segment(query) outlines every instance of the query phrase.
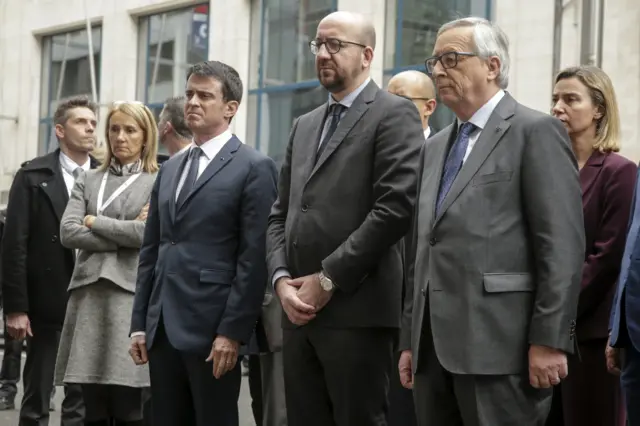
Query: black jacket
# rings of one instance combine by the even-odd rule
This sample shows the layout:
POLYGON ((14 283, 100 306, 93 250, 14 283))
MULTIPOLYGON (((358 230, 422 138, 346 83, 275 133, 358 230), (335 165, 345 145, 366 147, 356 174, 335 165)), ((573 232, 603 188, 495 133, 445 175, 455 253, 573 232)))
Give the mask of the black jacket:
MULTIPOLYGON (((60 221, 68 200, 68 195, 59 161, 59 149, 52 153, 24 163, 15 176, 10 192, 7 210, 4 234, 1 244, 2 255, 0 260, 1 280, 4 314, 27 312, 33 326, 61 328, 64 321, 68 295, 67 290, 72 275, 74 264, 74 255, 72 251, 61 246, 59 235, 60 221)), ((92 167, 97 167, 97 162, 91 158, 92 167)))

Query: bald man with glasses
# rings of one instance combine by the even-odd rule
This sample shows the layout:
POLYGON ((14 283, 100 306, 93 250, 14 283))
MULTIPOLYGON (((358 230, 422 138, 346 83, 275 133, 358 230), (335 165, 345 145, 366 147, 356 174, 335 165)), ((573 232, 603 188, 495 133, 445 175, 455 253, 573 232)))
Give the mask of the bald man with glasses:
POLYGON ((431 116, 435 111, 437 105, 434 84, 429 76, 421 71, 413 70, 409 70, 397 74, 390 79, 387 88, 388 92, 404 97, 412 101, 415 105, 419 112, 424 132, 425 139, 428 139, 432 134, 429 124, 429 120, 431 116))

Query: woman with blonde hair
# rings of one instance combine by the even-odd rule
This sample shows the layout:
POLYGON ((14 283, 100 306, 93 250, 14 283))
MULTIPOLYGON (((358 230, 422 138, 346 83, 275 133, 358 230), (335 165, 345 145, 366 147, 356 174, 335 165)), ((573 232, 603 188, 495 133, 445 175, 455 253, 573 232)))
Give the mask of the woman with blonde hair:
POLYGON ((609 333, 608 328, 610 312, 624 249, 627 229, 636 177, 636 164, 617 154, 620 148, 620 127, 618 107, 613 86, 605 71, 592 66, 566 68, 557 75, 553 92, 552 114, 563 123, 569 134, 580 171, 586 244, 580 296, 577 310, 575 336, 580 356, 569 359, 569 375, 560 387, 560 398, 555 398, 556 408, 561 408, 565 426, 584 426, 623 425, 625 421, 618 377, 608 374, 605 356, 609 333))
POLYGON ((56 383, 81 383, 86 407, 85 425, 141 425, 144 400, 144 389, 150 385, 147 367, 132 364, 128 355, 130 321, 134 296, 139 253, 142 242, 149 199, 158 169, 157 160, 157 128, 152 112, 139 102, 119 102, 114 104, 107 116, 105 160, 100 169, 90 171, 77 179, 61 222, 61 242, 65 246, 76 250, 77 258, 69 289, 69 300, 56 363, 56 383))

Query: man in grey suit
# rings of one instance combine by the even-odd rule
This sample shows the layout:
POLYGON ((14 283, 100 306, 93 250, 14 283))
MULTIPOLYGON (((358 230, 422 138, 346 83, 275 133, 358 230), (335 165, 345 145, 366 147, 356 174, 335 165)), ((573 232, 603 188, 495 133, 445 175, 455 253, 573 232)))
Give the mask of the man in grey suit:
POLYGON ((432 56, 426 60, 427 70, 433 77, 441 101, 457 115, 454 123, 430 139, 423 154, 409 259, 409 288, 401 338, 402 354, 399 369, 404 386, 413 387, 419 425, 471 426, 543 425, 550 407, 553 386, 567 376, 567 353, 573 352, 575 320, 585 243, 578 170, 564 126, 555 118, 519 105, 507 92, 509 62, 507 38, 499 28, 482 18, 467 18, 445 24, 439 31, 432 56))
POLYGON ((415 197, 419 153, 425 141, 416 107, 408 100, 379 89, 369 76, 375 45, 375 32, 372 24, 359 15, 346 12, 336 12, 325 17, 319 24, 316 36, 310 43, 320 82, 331 93, 326 104, 294 121, 279 181, 278 198, 271 211, 267 241, 269 273, 283 307, 285 389, 289 426, 386 426, 387 393, 395 340, 399 331, 403 271, 399 240, 408 232, 415 197))
POLYGON ((185 117, 195 139, 189 150, 170 158, 159 171, 152 193, 138 271, 137 286, 131 323, 132 339, 130 353, 136 364, 149 363, 151 386, 153 421, 154 426, 197 425, 238 426, 237 402, 241 381, 240 365, 237 361, 239 346, 249 341, 258 318, 267 280, 265 241, 269 211, 276 197, 277 168, 273 160, 241 142, 228 128, 242 98, 242 83, 236 70, 221 62, 210 61, 194 65, 189 72, 186 90, 185 117))

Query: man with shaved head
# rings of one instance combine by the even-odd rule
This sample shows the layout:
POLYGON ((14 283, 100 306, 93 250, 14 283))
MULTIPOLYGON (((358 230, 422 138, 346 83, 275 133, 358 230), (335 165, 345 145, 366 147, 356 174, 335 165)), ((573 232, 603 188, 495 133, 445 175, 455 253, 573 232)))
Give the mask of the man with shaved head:
POLYGON ((388 84, 387 90, 391 93, 408 98, 414 103, 420 114, 425 140, 431 135, 431 130, 429 126, 429 118, 435 112, 436 106, 436 100, 435 89, 432 80, 425 73, 415 70, 408 70, 395 75, 390 80, 388 84))
POLYGON ((315 38, 309 43, 320 82, 330 93, 326 104, 300 117, 294 122, 279 181, 279 193, 270 217, 267 239, 269 272, 283 310, 283 352, 288 426, 387 426, 387 393, 401 313, 403 267, 399 241, 408 231, 416 194, 418 160, 424 137, 419 115, 412 102, 379 89, 369 76, 376 41, 373 25, 358 14, 337 11, 319 22, 315 38))

